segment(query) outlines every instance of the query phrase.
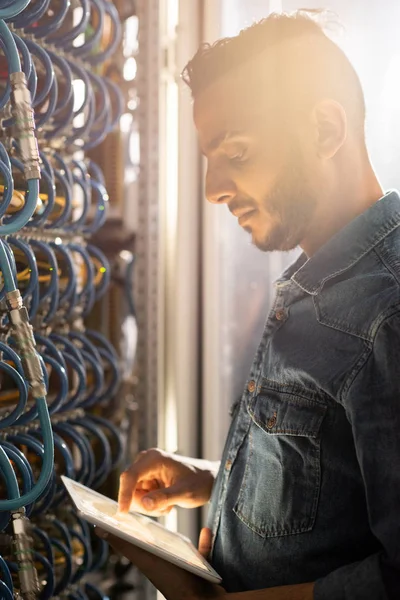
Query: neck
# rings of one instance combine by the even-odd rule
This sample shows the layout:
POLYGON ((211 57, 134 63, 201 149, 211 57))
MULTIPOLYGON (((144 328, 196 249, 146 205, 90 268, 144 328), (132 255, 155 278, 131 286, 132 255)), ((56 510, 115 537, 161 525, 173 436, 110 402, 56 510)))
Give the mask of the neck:
MULTIPOLYGON (((318 211, 308 234, 300 245, 309 258, 336 233, 347 224, 374 204, 383 196, 384 192, 368 159, 363 169, 358 169, 359 177, 354 177, 354 171, 348 181, 341 179, 337 186, 333 186, 332 192, 327 196, 318 211)), ((349 171, 348 167, 342 173, 349 171)))

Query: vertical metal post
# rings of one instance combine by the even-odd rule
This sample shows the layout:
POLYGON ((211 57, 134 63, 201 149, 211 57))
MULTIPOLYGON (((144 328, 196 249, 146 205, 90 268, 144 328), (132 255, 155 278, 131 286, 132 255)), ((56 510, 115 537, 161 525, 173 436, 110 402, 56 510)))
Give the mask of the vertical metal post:
POLYGON ((160 19, 159 0, 137 0, 137 12, 139 20, 139 40, 138 73, 137 79, 139 102, 140 161, 138 223, 136 253, 137 259, 135 286, 137 315, 139 332, 137 354, 137 367, 140 374, 137 390, 137 400, 139 407, 139 448, 145 448, 157 445, 157 409, 159 377, 159 336, 163 332, 159 325, 160 319, 158 298, 160 290, 159 255, 159 100, 160 74, 160 19))

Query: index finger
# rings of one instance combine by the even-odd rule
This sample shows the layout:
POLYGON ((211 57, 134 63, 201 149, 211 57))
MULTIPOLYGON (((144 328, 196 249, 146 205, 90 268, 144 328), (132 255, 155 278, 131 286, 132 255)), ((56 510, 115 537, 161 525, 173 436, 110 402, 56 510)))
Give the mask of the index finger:
POLYGON ((131 467, 131 468, 123 472, 120 477, 120 484, 119 488, 118 499, 119 511, 124 512, 128 512, 131 504, 133 495, 136 489, 138 478, 138 472, 131 467))

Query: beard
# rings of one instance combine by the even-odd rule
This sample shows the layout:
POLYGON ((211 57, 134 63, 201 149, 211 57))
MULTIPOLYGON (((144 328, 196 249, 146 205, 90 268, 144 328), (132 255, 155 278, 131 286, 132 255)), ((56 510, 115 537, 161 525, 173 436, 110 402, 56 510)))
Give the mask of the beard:
MULTIPOLYGON (((304 165, 299 150, 293 150, 281 176, 277 180, 273 189, 263 201, 261 211, 267 214, 269 229, 266 233, 262 234, 250 227, 244 228, 253 235, 253 242, 261 251, 290 251, 297 247, 305 237, 311 225, 317 206, 317 193, 307 179, 304 165)), ((260 213, 260 222, 262 217, 260 213)))

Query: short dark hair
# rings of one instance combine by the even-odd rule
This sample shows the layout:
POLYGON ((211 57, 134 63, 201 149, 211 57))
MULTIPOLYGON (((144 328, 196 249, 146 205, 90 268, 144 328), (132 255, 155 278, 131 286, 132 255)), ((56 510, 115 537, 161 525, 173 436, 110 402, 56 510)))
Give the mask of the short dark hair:
MULTIPOLYGON (((194 56, 187 64, 182 73, 182 79, 190 88, 194 99, 205 89, 223 76, 249 61, 258 57, 264 52, 286 42, 296 41, 299 47, 310 48, 310 39, 317 50, 307 54, 307 65, 301 64, 302 54, 295 51, 291 57, 282 59, 285 63, 278 65, 285 74, 289 66, 294 68, 297 63, 302 73, 308 73, 308 78, 304 77, 304 86, 309 85, 310 75, 314 84, 326 93, 330 93, 344 105, 350 121, 364 136, 365 114, 365 100, 359 77, 345 53, 326 35, 322 23, 335 25, 330 12, 310 9, 301 9, 293 13, 274 13, 245 29, 234 37, 220 39, 212 45, 207 43, 202 44, 194 56)), ((290 82, 286 81, 285 89, 290 89, 290 82)), ((276 53, 276 60, 280 60, 281 53, 276 53)), ((295 94, 301 90, 295 89, 295 94)))

